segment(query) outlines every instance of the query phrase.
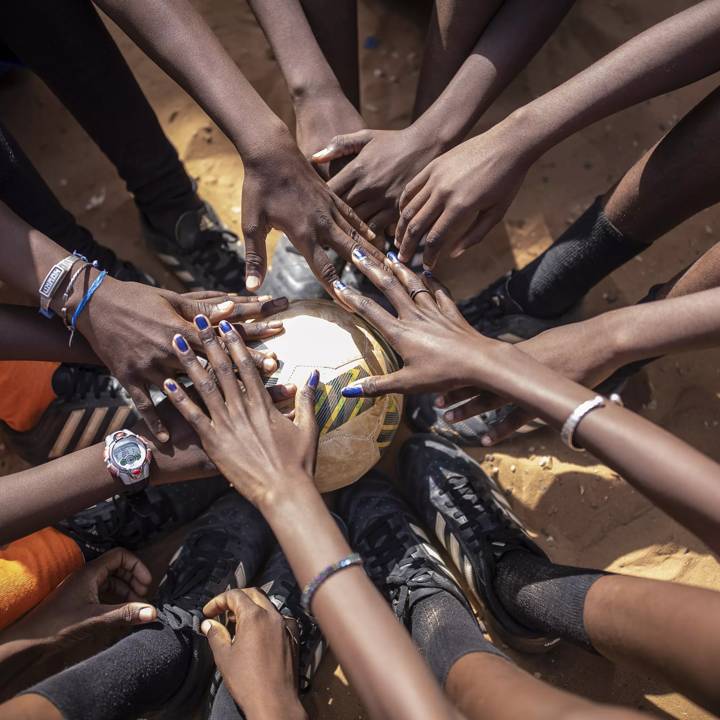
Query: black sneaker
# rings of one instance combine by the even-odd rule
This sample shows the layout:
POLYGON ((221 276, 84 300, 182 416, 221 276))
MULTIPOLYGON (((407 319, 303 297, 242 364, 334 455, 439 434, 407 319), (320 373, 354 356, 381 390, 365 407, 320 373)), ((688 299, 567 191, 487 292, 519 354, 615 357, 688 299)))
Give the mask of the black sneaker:
POLYGON ((129 495, 118 495, 84 510, 58 524, 57 529, 72 538, 79 546, 86 560, 89 561, 117 546, 133 550, 137 549, 153 541, 162 535, 194 519, 218 498, 228 490, 228 483, 222 476, 159 486, 149 486, 140 493, 129 495))
POLYGON ((163 263, 189 291, 216 290, 248 294, 245 288, 245 263, 238 237, 224 226, 210 205, 204 202, 200 208, 183 213, 177 221, 173 238, 153 229, 146 217, 141 214, 141 222, 144 236, 151 249, 163 263))
POLYGON ((262 566, 272 547, 273 537, 271 530, 258 511, 234 490, 222 496, 195 522, 180 548, 171 561, 166 574, 157 590, 158 621, 191 639, 193 644, 193 660, 181 689, 166 705, 162 713, 163 718, 191 717, 193 710, 209 687, 214 665, 208 642, 199 629, 204 617, 201 609, 213 597, 229 589, 245 587, 262 566))
POLYGON ((439 592, 447 592, 454 596, 471 612, 467 600, 437 551, 407 506, 388 481, 379 472, 371 471, 355 484, 340 491, 336 507, 349 529, 351 546, 362 556, 366 572, 378 589, 388 600, 397 617, 409 628, 413 606, 419 601, 439 592))
POLYGON ((416 435, 406 442, 400 453, 400 473, 403 492, 426 526, 432 529, 483 608, 487 625, 510 647, 527 652, 545 652, 560 640, 539 635, 516 622, 503 607, 492 586, 497 561, 507 552, 519 549, 547 558, 544 553, 527 535, 500 488, 473 459, 451 443, 431 435, 416 435))
POLYGON ((30 431, 16 432, 0 421, 0 426, 9 447, 24 460, 33 465, 42 464, 50 460, 103 441, 108 434, 120 429, 130 429, 137 421, 139 416, 128 394, 115 378, 108 374, 106 369, 96 366, 72 364, 61 364, 52 377, 52 385, 57 397, 45 411, 36 425, 30 431))
POLYGON ((306 692, 320 664, 327 645, 317 624, 301 607, 301 591, 281 547, 277 545, 255 584, 262 589, 284 618, 295 625, 294 635, 298 645, 298 654, 297 663, 299 691, 306 692))
POLYGON ((119 259, 113 251, 97 243, 89 231, 82 226, 78 226, 79 233, 77 239, 73 239, 73 250, 85 256, 91 261, 97 261, 99 268, 107 271, 109 275, 119 280, 135 282, 158 287, 158 283, 153 277, 140 269, 130 262, 119 259))
MULTIPOLYGON (((327 293, 310 268, 302 254, 292 244, 284 233, 279 239, 272 257, 271 267, 261 288, 262 293, 278 297, 286 296, 289 300, 328 298, 327 293)), ((340 271, 345 262, 333 250, 326 250, 337 271, 340 271)))

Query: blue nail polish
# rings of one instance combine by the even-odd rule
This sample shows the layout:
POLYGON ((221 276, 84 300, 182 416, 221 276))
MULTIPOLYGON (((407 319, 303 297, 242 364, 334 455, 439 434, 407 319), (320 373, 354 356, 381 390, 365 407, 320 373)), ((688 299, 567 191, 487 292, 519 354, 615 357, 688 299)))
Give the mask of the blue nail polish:
POLYGON ((359 247, 357 247, 352 251, 352 255, 356 260, 360 261, 364 260, 367 256, 367 255, 364 250, 363 250, 359 247))
POLYGON ((393 252, 391 251, 387 253, 387 255, 388 259, 393 263, 398 263, 399 261, 397 255, 393 252))
POLYGON ((209 325, 208 321, 205 316, 201 315, 197 315, 194 320, 196 325, 199 330, 203 330, 208 329, 209 325))
POLYGON ((337 280, 333 282, 333 286, 335 290, 340 291, 344 290, 347 286, 342 281, 338 280, 337 280))
POLYGON ((310 388, 314 390, 317 388, 319 380, 319 371, 314 369, 312 373, 311 373, 307 383, 310 388))
POLYGON ((165 383, 165 388, 171 392, 173 392, 177 391, 177 385, 173 382, 169 381, 165 383))
POLYGON ((424 276, 428 278, 433 278, 433 275, 431 271, 427 269, 424 269, 422 273, 423 275, 424 276))
POLYGON ((220 331, 226 334, 231 332, 232 331, 232 327, 230 323, 225 320, 222 320, 219 324, 220 331))
POLYGON ((181 352, 185 353, 189 351, 189 347, 185 339, 180 335, 175 336, 175 343, 177 347, 181 352))
POLYGON ((359 386, 349 386, 342 389, 341 393, 343 397, 358 397, 362 395, 362 388, 359 386))

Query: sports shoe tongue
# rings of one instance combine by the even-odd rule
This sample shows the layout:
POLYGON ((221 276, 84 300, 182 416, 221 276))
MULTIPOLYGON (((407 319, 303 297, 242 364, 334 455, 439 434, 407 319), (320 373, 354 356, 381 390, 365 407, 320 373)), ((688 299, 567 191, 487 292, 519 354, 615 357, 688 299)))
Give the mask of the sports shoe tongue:
POLYGON ((180 247, 186 251, 192 251, 200 248, 206 240, 203 236, 203 232, 213 229, 213 225, 211 220, 207 216, 202 208, 196 210, 188 211, 182 214, 176 223, 175 234, 175 240, 180 247))

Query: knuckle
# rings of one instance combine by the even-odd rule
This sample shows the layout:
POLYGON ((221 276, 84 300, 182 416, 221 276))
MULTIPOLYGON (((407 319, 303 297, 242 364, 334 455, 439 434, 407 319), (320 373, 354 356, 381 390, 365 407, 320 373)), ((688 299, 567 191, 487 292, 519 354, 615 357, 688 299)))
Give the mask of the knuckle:
POLYGON ((193 409, 188 413, 187 418, 188 422, 192 425, 198 425, 201 423, 204 416, 198 409, 193 409))
POLYGON ((414 209, 411 207, 407 207, 401 212, 400 216, 403 221, 408 222, 411 220, 414 215, 414 209))
POLYGON ((230 376, 233 372, 233 366, 228 360, 224 359, 219 361, 214 364, 214 368, 216 375, 230 376))
POLYGON ((440 234, 436 232, 431 232, 426 236, 425 245, 428 248, 434 248, 438 247, 441 243, 442 239, 440 234))
POLYGON ((250 372, 255 369, 255 363, 253 359, 248 355, 241 359, 237 366, 241 373, 245 373, 250 372))
POLYGON ((333 220, 330 214, 324 210, 320 210, 317 214, 315 219, 316 225, 320 230, 325 230, 329 228, 333 224, 333 220))
POLYGON ((322 280, 327 283, 332 283, 337 277, 337 273, 334 266, 328 261, 324 261, 321 266, 319 270, 319 275, 322 280))
POLYGON ((412 239, 416 238, 418 234, 418 228, 416 224, 409 224, 407 227, 406 231, 406 235, 410 237, 412 239))
POLYGON ((205 395, 210 394, 217 392, 217 386, 215 382, 212 378, 208 377, 204 378, 196 383, 196 387, 200 393, 205 395))

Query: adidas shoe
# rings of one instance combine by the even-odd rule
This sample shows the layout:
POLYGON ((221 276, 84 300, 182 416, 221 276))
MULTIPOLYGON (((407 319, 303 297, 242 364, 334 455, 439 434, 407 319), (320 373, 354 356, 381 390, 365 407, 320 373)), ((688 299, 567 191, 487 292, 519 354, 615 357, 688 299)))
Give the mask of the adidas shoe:
POLYGON ((56 525, 57 529, 72 538, 79 546, 86 560, 89 561, 117 546, 135 550, 155 540, 161 535, 181 526, 194 519, 218 498, 228 490, 228 483, 222 476, 158 486, 148 486, 143 492, 131 495, 118 495, 86 509, 56 525))
POLYGON ((141 214, 141 222, 144 236, 151 249, 172 274, 190 291, 215 290, 245 294, 245 263, 238 237, 222 224, 212 207, 206 202, 198 209, 185 212, 178 218, 172 238, 154 229, 145 216, 141 214))
POLYGON ((273 537, 271 530, 258 511, 234 490, 223 495, 195 522, 180 548, 171 561, 157 592, 158 620, 178 632, 191 638, 193 645, 193 659, 183 686, 164 708, 161 717, 173 720, 178 717, 189 717, 209 687, 214 665, 208 641, 199 630, 204 617, 201 609, 212 598, 228 589, 245 587, 262 566, 272 547, 273 537))
POLYGON ((122 428, 129 429, 136 423, 139 417, 130 397, 118 381, 103 368, 89 365, 61 364, 52 377, 52 386, 57 398, 47 408, 36 425, 28 431, 18 432, 0 421, 0 426, 9 447, 27 462, 36 465, 103 441, 108 434, 122 428))
POLYGON ((395 615, 409 628, 413 606, 419 601, 440 592, 447 592, 454 596, 471 612, 467 601, 441 557, 408 507, 386 479, 376 471, 372 471, 355 484, 340 491, 336 507, 349 529, 351 546, 362 556, 366 572, 378 589, 390 603, 395 615))
POLYGON ((520 521, 514 514, 501 489, 475 461, 451 443, 431 435, 416 435, 406 442, 400 453, 400 473, 403 492, 425 525, 432 529, 483 608, 487 625, 510 647, 527 652, 544 652, 556 644, 559 639, 543 637, 524 627, 512 618, 502 605, 492 586, 496 563, 505 553, 519 549, 546 558, 545 554, 527 535, 520 521))

